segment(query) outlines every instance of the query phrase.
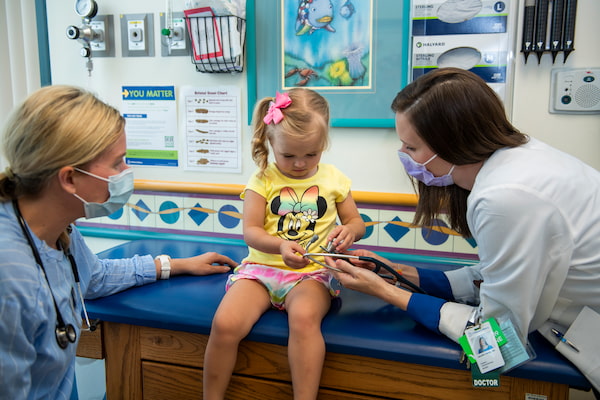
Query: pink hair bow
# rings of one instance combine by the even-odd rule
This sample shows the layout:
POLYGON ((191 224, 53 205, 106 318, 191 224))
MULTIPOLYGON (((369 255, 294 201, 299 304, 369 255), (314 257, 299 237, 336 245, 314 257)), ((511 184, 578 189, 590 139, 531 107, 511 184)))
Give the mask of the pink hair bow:
POLYGON ((293 102, 287 93, 281 93, 277 92, 276 95, 275 100, 270 102, 269 108, 266 115, 263 119, 264 123, 268 125, 272 122, 277 125, 283 118, 283 114, 281 109, 286 108, 293 102))

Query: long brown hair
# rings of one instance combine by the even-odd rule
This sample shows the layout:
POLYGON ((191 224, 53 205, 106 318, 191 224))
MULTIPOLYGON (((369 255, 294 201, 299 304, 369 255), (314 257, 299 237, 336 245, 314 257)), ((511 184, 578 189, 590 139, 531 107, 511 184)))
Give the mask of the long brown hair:
MULTIPOLYGON (((497 150, 507 147, 515 147, 528 142, 528 136, 522 133, 508 121, 502 102, 495 92, 480 78, 472 72, 456 68, 441 68, 423 75, 400 91, 393 101, 391 107, 394 112, 404 114, 408 119, 421 139, 441 158, 455 165, 472 164, 486 160, 497 150)), ((467 199, 470 192, 456 185, 444 187, 428 186, 419 181, 417 190, 419 197, 414 223, 418 225, 429 226, 444 212, 448 214, 450 227, 465 237, 470 237, 470 231, 466 219, 467 199)))

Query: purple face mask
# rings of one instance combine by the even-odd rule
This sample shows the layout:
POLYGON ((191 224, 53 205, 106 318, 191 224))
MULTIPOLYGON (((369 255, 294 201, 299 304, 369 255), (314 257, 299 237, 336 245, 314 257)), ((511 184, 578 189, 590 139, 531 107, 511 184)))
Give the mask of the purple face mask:
POLYGON ((407 173, 411 176, 422 182, 428 186, 449 186, 454 184, 452 173, 456 165, 452 165, 452 166, 447 174, 437 177, 432 174, 426 167, 426 165, 438 156, 436 154, 424 163, 419 163, 413 160, 411 156, 404 152, 398 150, 398 155, 407 173))

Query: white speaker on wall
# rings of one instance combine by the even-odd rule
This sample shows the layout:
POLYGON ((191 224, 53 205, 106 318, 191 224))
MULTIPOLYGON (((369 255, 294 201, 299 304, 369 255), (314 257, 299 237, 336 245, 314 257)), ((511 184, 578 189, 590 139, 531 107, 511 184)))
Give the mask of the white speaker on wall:
POLYGON ((560 68, 552 70, 551 79, 551 86, 549 110, 550 113, 587 114, 596 114, 600 113, 600 68, 560 68))

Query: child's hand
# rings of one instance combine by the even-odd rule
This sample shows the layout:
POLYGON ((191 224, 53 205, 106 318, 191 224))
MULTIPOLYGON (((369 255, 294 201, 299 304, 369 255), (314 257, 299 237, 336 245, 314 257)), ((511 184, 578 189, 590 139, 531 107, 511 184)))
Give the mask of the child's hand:
POLYGON ((340 253, 342 253, 350 247, 354 243, 356 239, 355 234, 352 229, 345 225, 337 225, 330 233, 327 238, 327 242, 332 242, 331 250, 340 253))
POLYGON ((289 267, 299 269, 307 266, 310 262, 308 259, 302 256, 306 250, 295 241, 291 241, 283 240, 280 246, 280 253, 285 264, 289 267))

